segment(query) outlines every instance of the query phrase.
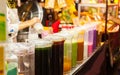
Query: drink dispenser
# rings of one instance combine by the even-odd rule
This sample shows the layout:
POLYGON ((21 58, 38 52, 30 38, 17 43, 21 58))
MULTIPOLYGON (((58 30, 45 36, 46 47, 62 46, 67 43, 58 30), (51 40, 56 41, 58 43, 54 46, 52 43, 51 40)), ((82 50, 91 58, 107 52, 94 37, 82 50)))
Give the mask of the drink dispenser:
POLYGON ((84 48, 84 36, 85 30, 81 30, 79 31, 78 32, 78 44, 77 57, 77 61, 79 62, 83 60, 83 56, 84 48))
MULTIPOLYGON (((7 60, 6 58, 7 61, 16 62, 18 74, 27 75, 34 75, 34 45, 29 43, 8 43, 7 50, 7 52, 9 52, 7 55, 7 60), (12 60, 9 60, 10 59, 12 60)), ((9 68, 8 69, 8 75, 13 75, 13 73, 10 73, 9 68)), ((11 70, 11 67, 16 66, 12 64, 9 65, 11 65, 10 68, 11 70)), ((17 75, 16 73, 15 75, 17 75)))
POLYGON ((51 64, 52 68, 52 75, 63 75, 63 61, 64 47, 64 37, 62 37, 57 35, 51 34, 53 35, 49 35, 44 38, 44 39, 51 40, 53 41, 52 50, 52 60, 51 64))
POLYGON ((14 54, 12 47, 11 49, 10 44, 8 44, 6 45, 5 54, 6 52, 5 57, 5 64, 6 70, 5 68, 6 72, 6 75, 14 75, 12 74, 17 75, 18 75, 18 58, 15 53, 14 54))
POLYGON ((88 37, 89 39, 88 34, 88 30, 86 28, 84 36, 84 50, 83 55, 83 59, 86 59, 88 56, 88 37))
POLYGON ((72 67, 75 67, 77 62, 77 53, 78 43, 77 39, 78 41, 78 35, 77 30, 73 29, 74 30, 69 31, 72 36, 72 51, 71 55, 72 59, 72 67))
POLYGON ((96 48, 97 44, 96 40, 97 42, 96 38, 97 40, 97 35, 96 26, 91 26, 88 32, 88 38, 89 36, 88 41, 88 56, 90 56, 94 51, 96 48))
POLYGON ((97 38, 98 32, 96 28, 96 26, 94 26, 93 31, 93 51, 96 49, 97 45, 97 38))
POLYGON ((72 64, 71 65, 72 60, 71 60, 72 46, 72 36, 69 32, 68 30, 63 30, 60 32, 56 34, 65 38, 64 45, 64 68, 63 66, 64 73, 65 73, 71 70, 72 64))
MULTIPOLYGON (((35 75, 54 75, 50 73, 53 71, 52 70, 53 65, 52 67, 51 63, 52 65, 52 58, 51 60, 52 56, 52 41, 45 40, 41 39, 36 40, 34 41, 35 45, 35 75)), ((56 64, 54 65, 58 66, 56 64)), ((55 68, 57 69, 59 67, 55 68)))
POLYGON ((5 58, 6 64, 6 75, 18 75, 18 60, 17 56, 12 52, 14 51, 10 51, 8 52, 7 50, 6 55, 6 60, 5 58))
POLYGON ((94 37, 93 33, 93 29, 92 29, 88 31, 88 38, 89 36, 88 41, 88 56, 90 56, 92 54, 93 50, 93 35, 94 37))

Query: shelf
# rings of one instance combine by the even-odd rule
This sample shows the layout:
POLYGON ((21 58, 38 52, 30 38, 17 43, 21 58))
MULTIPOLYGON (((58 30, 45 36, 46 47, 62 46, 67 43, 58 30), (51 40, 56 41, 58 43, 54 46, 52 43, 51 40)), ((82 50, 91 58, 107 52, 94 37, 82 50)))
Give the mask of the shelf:
POLYGON ((78 5, 80 6, 78 7, 82 6, 95 7, 105 7, 107 6, 103 3, 98 4, 92 3, 83 3, 78 5))
POLYGON ((85 59, 84 59, 82 63, 77 65, 74 69, 73 67, 73 70, 72 70, 70 75, 74 75, 81 69, 83 65, 89 61, 94 55, 97 51, 98 50, 95 50, 90 57, 89 57, 85 59))
POLYGON ((105 60, 106 55, 106 51, 108 48, 108 42, 107 42, 103 44, 97 48, 95 50, 91 56, 86 59, 80 64, 79 64, 74 68, 70 71, 70 73, 64 75, 89 75, 87 74, 92 73, 92 75, 96 75, 97 72, 97 74, 106 75, 104 74, 106 71, 105 67, 107 66, 104 66, 105 62, 106 58, 105 60), (93 72, 96 70, 96 73, 93 72))
MULTIPOLYGON (((94 7, 106 7, 106 4, 104 3, 98 3, 100 4, 92 3, 81 3, 83 4, 79 4, 79 6, 83 6, 94 7)), ((118 6, 118 4, 108 4, 108 6, 118 6)))
POLYGON ((96 54, 94 53, 97 53, 99 48, 101 47, 98 47, 92 54, 92 55, 82 61, 81 60, 81 64, 79 61, 79 65, 78 63, 75 68, 73 68, 69 73, 63 74, 66 75, 75 75, 84 65, 86 63, 96 54))
MULTIPOLYGON (((85 7, 89 7, 102 8, 106 8, 106 4, 104 3, 80 3, 78 6, 78 17, 80 18, 81 7, 84 6, 85 7)), ((108 7, 117 6, 117 10, 118 8, 118 4, 110 3, 112 4, 108 4, 108 7)))

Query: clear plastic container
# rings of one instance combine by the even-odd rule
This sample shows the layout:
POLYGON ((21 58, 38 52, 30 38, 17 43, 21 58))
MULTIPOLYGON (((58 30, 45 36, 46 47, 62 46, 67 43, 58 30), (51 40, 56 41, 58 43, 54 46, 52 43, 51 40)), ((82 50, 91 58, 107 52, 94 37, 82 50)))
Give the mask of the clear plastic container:
POLYGON ((52 72, 52 67, 51 63, 52 65, 51 59, 52 61, 51 57, 52 59, 52 42, 47 40, 39 39, 40 40, 36 40, 34 41, 35 45, 35 75, 54 75, 50 73, 52 72))
POLYGON ((64 64, 63 68, 64 72, 65 73, 70 71, 72 67, 72 63, 71 65, 72 59, 71 61, 72 57, 71 58, 72 50, 72 36, 69 32, 68 30, 62 30, 62 31, 56 34, 57 35, 61 36, 65 38, 64 45, 64 64))
MULTIPOLYGON (((34 75, 34 45, 29 43, 8 43, 7 45, 6 52, 7 50, 6 60, 9 61, 10 59, 10 62, 16 62, 18 74, 29 75, 34 75)), ((14 63, 10 64, 10 70, 11 68, 11 67, 16 66, 12 64, 14 63)), ((7 74, 10 75, 12 74, 7 74)), ((9 68, 8 69, 9 71, 9 68)))
POLYGON ((90 56, 92 54, 93 50, 93 40, 94 34, 93 33, 93 29, 92 29, 88 31, 88 38, 89 36, 88 41, 88 56, 90 56))
POLYGON ((75 67, 77 63, 77 55, 78 43, 78 34, 77 30, 73 29, 74 30, 70 31, 70 34, 72 34, 72 55, 71 53, 72 61, 72 67, 75 67))
POLYGON ((84 48, 83 57, 85 60, 88 56, 88 37, 89 39, 88 34, 88 30, 85 31, 84 40, 84 48))
POLYGON ((5 57, 6 71, 6 75, 10 75, 15 74, 13 75, 18 75, 18 58, 13 51, 14 50, 9 47, 11 45, 7 44, 6 45, 5 54, 6 52, 5 57))
POLYGON ((10 52, 11 53, 5 54, 7 55, 6 58, 6 67, 7 69, 6 72, 7 70, 6 75, 18 75, 18 59, 16 55, 14 53, 10 52))
POLYGON ((51 63, 52 69, 52 75, 63 75, 63 63, 64 59, 63 61, 64 56, 63 58, 64 52, 64 39, 65 41, 64 37, 59 36, 52 34, 54 35, 49 35, 44 38, 45 39, 53 41, 52 50, 52 65, 51 63))
POLYGON ((80 30, 78 34, 78 44, 77 57, 77 61, 80 61, 80 63, 83 59, 84 46, 84 35, 85 31, 84 30, 80 30))

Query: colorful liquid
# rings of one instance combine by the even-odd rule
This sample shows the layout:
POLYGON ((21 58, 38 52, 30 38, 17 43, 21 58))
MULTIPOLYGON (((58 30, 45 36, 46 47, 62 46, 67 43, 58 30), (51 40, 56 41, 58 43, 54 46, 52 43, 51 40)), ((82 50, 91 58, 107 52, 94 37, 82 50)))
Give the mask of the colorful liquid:
POLYGON ((83 59, 86 59, 88 56, 88 43, 86 42, 84 42, 84 50, 83 59))
POLYGON ((0 41, 6 41, 6 26, 5 22, 6 18, 5 20, 5 15, 1 13, 0 14, 0 41))
POLYGON ((93 51, 96 49, 97 45, 97 35, 98 33, 95 29, 94 31, 93 35, 94 33, 93 40, 93 51))
POLYGON ((67 57, 71 58, 70 55, 71 57, 72 46, 72 42, 70 41, 67 42, 66 40, 64 43, 64 56, 69 56, 67 57))
POLYGON ((92 54, 93 50, 93 45, 94 44, 90 43, 88 45, 88 56, 90 56, 92 54))
MULTIPOLYGON (((35 48, 35 75, 51 75, 51 66, 52 68, 51 61, 51 47, 47 47, 43 48, 35 48)), ((56 65, 56 64, 55 63, 55 65, 56 65)), ((58 68, 58 67, 57 66, 57 68, 58 68)), ((52 73, 52 75, 53 75, 53 74, 52 73)))
POLYGON ((0 48, 0 75, 4 75, 4 49, 1 45, 0 48))
POLYGON ((76 66, 77 56, 77 43, 78 42, 74 41, 72 43, 72 67, 75 67, 76 66))
POLYGON ((18 72, 17 69, 17 63, 10 63, 9 62, 8 67, 7 75, 18 75, 17 72, 18 72))
POLYGON ((63 68, 64 72, 67 72, 71 70, 71 61, 68 57, 64 57, 64 70, 63 68))
POLYGON ((72 67, 71 62, 71 56, 72 46, 72 42, 70 40, 66 40, 64 43, 64 72, 70 71, 71 69, 71 65, 72 67))
POLYGON ((77 57, 77 61, 79 61, 83 60, 83 56, 84 44, 83 40, 78 40, 78 44, 77 57))
POLYGON ((63 49, 64 45, 64 41, 60 41, 58 42, 54 42, 53 46, 52 47, 52 64, 51 62, 52 68, 52 75, 63 75, 63 59, 64 49, 63 51, 64 47, 63 49))

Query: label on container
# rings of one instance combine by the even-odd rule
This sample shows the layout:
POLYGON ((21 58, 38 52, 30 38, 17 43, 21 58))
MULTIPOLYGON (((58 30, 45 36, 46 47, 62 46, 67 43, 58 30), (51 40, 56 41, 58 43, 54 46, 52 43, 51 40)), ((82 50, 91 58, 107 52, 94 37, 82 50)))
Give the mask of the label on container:
POLYGON ((0 75, 4 75, 4 47, 2 46, 0 46, 0 75))
POLYGON ((6 26, 5 22, 6 18, 5 20, 5 14, 0 13, 0 42, 6 41, 6 26))

